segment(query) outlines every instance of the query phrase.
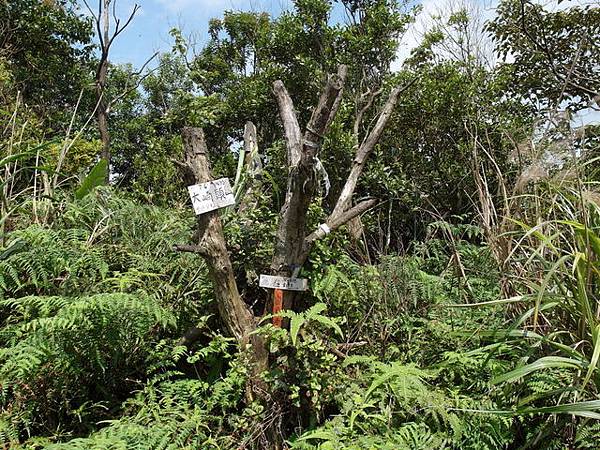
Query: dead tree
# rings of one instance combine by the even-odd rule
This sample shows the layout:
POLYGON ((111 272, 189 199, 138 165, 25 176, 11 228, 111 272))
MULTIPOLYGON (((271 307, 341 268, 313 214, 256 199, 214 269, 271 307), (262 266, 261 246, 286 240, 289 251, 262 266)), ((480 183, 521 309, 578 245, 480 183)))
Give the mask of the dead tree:
MULTIPOLYGON (((258 384, 254 387, 261 390, 258 375, 267 368, 268 361, 266 348, 262 338, 257 334, 253 334, 257 327, 255 318, 240 296, 224 238, 222 225, 218 209, 197 216, 197 226, 194 236, 196 243, 192 245, 177 245, 177 250, 197 253, 206 261, 213 284, 219 315, 230 333, 244 351, 250 344, 252 349, 251 356, 253 380, 258 384)), ((207 149, 202 128, 184 128, 182 134, 185 156, 185 160, 181 165, 184 171, 184 176, 188 184, 198 184, 212 181, 207 149)), ((183 345, 194 338, 195 330, 190 330, 182 341, 183 345)), ((248 395, 252 398, 252 391, 248 390, 248 395)))
POLYGON ((244 132, 244 162, 246 169, 242 189, 246 188, 244 194, 240 199, 238 209, 238 213, 243 215, 243 213, 256 207, 258 203, 258 198, 261 188, 262 183, 261 178, 263 167, 258 148, 256 127, 252 122, 248 121, 245 125, 244 132))
POLYGON ((138 87, 143 79, 149 75, 148 72, 144 77, 138 78, 146 67, 159 53, 154 53, 142 66, 140 70, 128 78, 134 81, 132 85, 126 85, 121 93, 111 99, 107 99, 106 92, 106 86, 108 75, 110 50, 115 40, 131 23, 140 7, 135 3, 129 17, 122 23, 116 14, 116 6, 117 0, 98 0, 98 7, 96 11, 91 8, 87 0, 83 1, 94 20, 100 48, 100 57, 97 64, 95 75, 95 86, 97 102, 96 115, 102 148, 100 157, 108 162, 107 181, 110 173, 110 161, 111 157, 110 146, 110 138, 108 120, 111 108, 119 101, 138 87), (111 31, 111 21, 114 27, 111 31), (111 5, 112 7, 112 20, 111 17, 111 5))
MULTIPOLYGON (((286 277, 296 277, 308 257, 314 242, 376 205, 377 199, 367 199, 353 205, 352 198, 359 178, 394 109, 401 89, 393 89, 379 116, 375 126, 357 150, 345 185, 332 212, 322 225, 313 231, 307 229, 307 212, 319 182, 317 168, 319 151, 324 137, 340 106, 347 71, 345 66, 341 66, 336 74, 330 76, 303 134, 301 131, 292 101, 283 83, 279 81, 274 82, 274 91, 285 133, 288 169, 288 178, 285 202, 281 210, 271 268, 273 274, 286 277)), ((251 364, 249 398, 253 399, 253 393, 270 407, 281 415, 283 410, 279 404, 270 397, 269 389, 260 380, 260 374, 268 368, 268 354, 265 341, 256 331, 257 321, 239 293, 226 245, 218 209, 198 216, 193 245, 178 245, 177 250, 197 253, 206 261, 214 287, 217 306, 222 321, 241 347, 249 350, 251 364)), ((185 128, 182 133, 185 152, 185 162, 178 164, 183 167, 188 183, 193 184, 203 183, 211 180, 206 144, 202 130, 197 128, 185 128)), ((246 125, 246 144, 249 162, 253 160, 257 151, 255 130, 253 126, 246 125)), ((279 448, 281 433, 277 431, 277 424, 271 424, 263 430, 270 448, 279 448)), ((197 330, 190 330, 181 342, 187 345, 198 336, 197 330)), ((289 291, 284 291, 284 308, 292 308, 293 297, 289 291)))
MULTIPOLYGON (((402 89, 398 87, 392 90, 373 129, 358 148, 347 180, 332 213, 318 229, 309 234, 306 229, 306 216, 318 182, 316 166, 323 138, 335 116, 341 101, 347 71, 345 66, 340 66, 337 74, 329 77, 328 81, 303 135, 302 135, 292 101, 281 80, 274 83, 274 91, 278 104, 286 139, 288 170, 289 174, 285 202, 280 213, 280 221, 276 237, 275 251, 271 265, 272 272, 278 276, 295 277, 305 262, 314 242, 363 213, 375 205, 377 201, 373 199, 365 200, 352 207, 352 198, 359 178, 369 157, 380 137, 392 113, 402 89)), ((283 309, 290 309, 293 305, 294 293, 284 292, 283 309)))

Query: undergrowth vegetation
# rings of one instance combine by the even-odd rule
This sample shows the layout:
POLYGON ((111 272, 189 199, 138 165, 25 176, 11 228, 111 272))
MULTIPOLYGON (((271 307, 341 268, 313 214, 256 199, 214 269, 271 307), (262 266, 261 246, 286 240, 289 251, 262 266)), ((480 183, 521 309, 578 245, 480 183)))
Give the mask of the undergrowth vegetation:
MULTIPOLYGON (((288 438, 291 448, 505 448, 516 442, 546 442, 546 448, 561 448, 567 429, 576 448, 593 448, 600 430, 596 422, 598 374, 595 368, 599 356, 596 282, 597 268, 589 263, 597 260, 599 208, 591 191, 576 192, 560 188, 549 203, 553 216, 559 207, 567 219, 549 220, 532 227, 516 220, 511 236, 516 269, 538 273, 537 281, 527 275, 511 280, 512 298, 501 297, 502 276, 477 226, 432 221, 427 238, 406 255, 388 255, 371 265, 360 264, 326 244, 319 248, 317 260, 331 260, 325 271, 314 264, 306 270, 313 287, 306 311, 283 313, 290 321, 289 331, 265 323, 260 332, 268 336, 274 364, 265 377, 285 403, 297 431, 288 438)), ((189 214, 137 204, 108 189, 100 188, 83 199, 61 203, 61 215, 50 225, 33 224, 10 233, 2 253, 2 347, 0 365, 2 414, 0 432, 4 442, 24 448, 228 448, 250 446, 266 423, 282 419, 258 404, 244 404, 245 357, 225 335, 211 307, 211 289, 204 266, 191 255, 174 252, 172 246, 186 238, 189 214), (192 347, 181 346, 179 338, 190 324, 200 326, 204 337, 192 347)))

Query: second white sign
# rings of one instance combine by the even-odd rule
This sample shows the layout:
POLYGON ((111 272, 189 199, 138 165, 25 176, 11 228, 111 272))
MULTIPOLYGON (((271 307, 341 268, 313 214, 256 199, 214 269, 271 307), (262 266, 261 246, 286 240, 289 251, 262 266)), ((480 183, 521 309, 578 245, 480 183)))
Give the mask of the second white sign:
POLYGON ((276 276, 264 275, 260 275, 259 286, 265 288, 286 290, 297 291, 306 291, 308 288, 308 279, 293 278, 289 278, 276 276))

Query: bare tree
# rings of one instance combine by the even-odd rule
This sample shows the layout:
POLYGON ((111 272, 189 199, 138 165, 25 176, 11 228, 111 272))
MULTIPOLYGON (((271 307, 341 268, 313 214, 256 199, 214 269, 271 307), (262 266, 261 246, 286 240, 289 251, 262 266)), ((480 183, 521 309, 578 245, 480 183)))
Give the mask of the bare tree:
POLYGON ((102 145, 101 156, 108 164, 107 179, 109 175, 111 155, 110 146, 110 138, 108 120, 111 108, 119 101, 138 87, 143 80, 150 72, 143 76, 139 77, 150 62, 159 53, 154 53, 142 66, 139 70, 129 78, 134 82, 125 86, 121 93, 109 100, 106 89, 109 65, 109 56, 110 50, 115 40, 131 23, 140 7, 138 4, 134 4, 132 11, 123 23, 117 16, 116 11, 117 0, 98 0, 98 7, 95 11, 91 8, 87 0, 83 0, 94 20, 100 47, 100 55, 95 74, 95 85, 97 101, 96 117, 102 145))

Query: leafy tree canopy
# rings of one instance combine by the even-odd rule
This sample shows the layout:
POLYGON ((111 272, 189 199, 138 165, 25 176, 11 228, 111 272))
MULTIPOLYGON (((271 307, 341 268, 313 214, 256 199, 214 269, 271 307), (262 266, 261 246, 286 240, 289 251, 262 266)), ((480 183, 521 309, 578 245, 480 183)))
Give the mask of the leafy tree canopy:
POLYGON ((48 112, 65 109, 75 104, 80 92, 86 85, 88 78, 88 69, 86 64, 90 61, 92 32, 91 22, 77 11, 76 3, 72 0, 4 0, 0 2, 0 57, 7 59, 9 70, 13 73, 14 81, 27 103, 37 105, 38 109, 48 112))

